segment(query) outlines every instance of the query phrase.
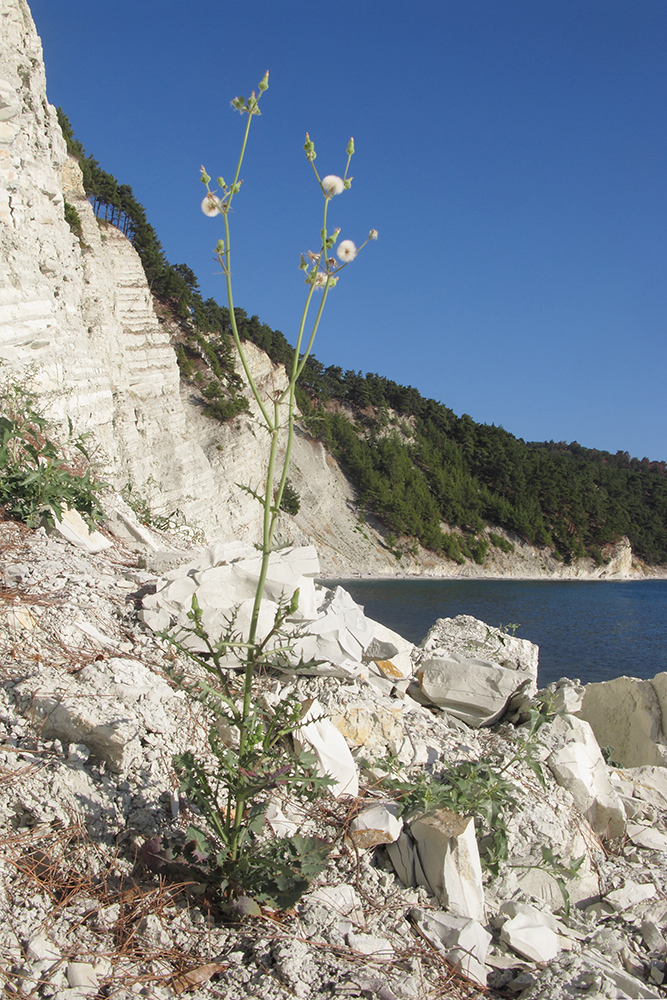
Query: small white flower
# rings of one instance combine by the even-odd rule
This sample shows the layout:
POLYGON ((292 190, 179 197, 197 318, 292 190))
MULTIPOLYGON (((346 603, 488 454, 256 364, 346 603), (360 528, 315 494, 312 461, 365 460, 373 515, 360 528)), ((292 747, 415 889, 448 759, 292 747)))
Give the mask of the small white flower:
POLYGON ((374 229, 371 229, 369 233, 368 239, 371 240, 377 240, 378 238, 378 231, 374 229))
POLYGON ((343 179, 335 175, 326 175, 322 181, 322 187, 327 198, 328 198, 341 193, 345 187, 343 179))
POLYGON ((338 279, 324 271, 318 271, 316 275, 305 280, 313 285, 316 290, 324 290, 328 283, 330 288, 336 284, 338 279))
POLYGON ((203 212, 206 216, 211 217, 218 215, 221 203, 220 199, 214 194, 209 192, 202 201, 201 208, 203 212))
POLYGON ((336 252, 339 260, 344 263, 354 260, 358 252, 356 246, 352 240, 343 240, 339 245, 336 252))

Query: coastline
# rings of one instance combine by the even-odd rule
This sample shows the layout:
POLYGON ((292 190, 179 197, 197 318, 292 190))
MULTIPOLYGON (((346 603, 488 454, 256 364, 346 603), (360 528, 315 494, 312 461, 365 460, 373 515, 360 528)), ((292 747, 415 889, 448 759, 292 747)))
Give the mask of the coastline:
POLYGON ((329 575, 317 577, 316 582, 327 587, 330 581, 343 584, 347 581, 356 582, 381 582, 394 580, 405 582, 413 581, 422 582, 432 581, 437 582, 473 581, 480 582, 506 582, 515 581, 519 582, 604 583, 622 583, 663 582, 667 581, 667 567, 660 567, 661 572, 649 575, 617 576, 574 576, 570 577, 549 575, 538 576, 530 575, 489 575, 485 574, 475 575, 438 575, 427 573, 400 573, 392 574, 354 573, 347 575, 329 575))
POLYGON ((492 627, 500 627, 539 646, 539 682, 542 687, 563 677, 578 678, 584 683, 596 683, 625 675, 645 679, 667 670, 667 581, 651 578, 647 582, 658 586, 595 587, 590 584, 603 582, 636 584, 636 580, 469 579, 451 578, 366 578, 319 577, 317 582, 331 589, 337 585, 348 591, 367 615, 419 645, 437 620, 470 616, 492 627), (518 623, 515 631, 509 623, 518 623))

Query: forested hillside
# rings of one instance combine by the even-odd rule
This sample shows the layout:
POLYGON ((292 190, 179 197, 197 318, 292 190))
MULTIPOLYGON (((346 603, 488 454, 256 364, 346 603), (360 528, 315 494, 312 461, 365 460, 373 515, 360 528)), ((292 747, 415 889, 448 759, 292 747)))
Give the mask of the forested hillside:
MULTIPOLYGON (((506 549, 512 544, 492 529, 500 527, 531 543, 548 547, 565 562, 588 553, 600 563, 602 546, 627 535, 636 554, 648 563, 667 563, 667 464, 587 449, 576 443, 525 443, 500 427, 475 423, 467 414, 459 417, 442 404, 379 375, 326 367, 310 356, 301 383, 299 402, 308 431, 327 444, 357 486, 360 517, 372 512, 396 535, 418 540, 426 547, 460 562, 467 558, 481 562, 490 544, 506 549), (443 530, 442 524, 462 531, 443 530)), ((141 258, 152 292, 181 322, 182 335, 176 348, 183 378, 195 381, 207 402, 207 415, 225 421, 247 406, 233 367, 228 310, 212 299, 202 300, 195 275, 186 264, 171 265, 132 190, 101 169, 75 138, 69 121, 59 108, 59 117, 68 146, 82 167, 84 187, 98 216, 119 227, 132 241, 141 258)), ((240 336, 263 348, 275 363, 286 363, 293 351, 282 334, 239 309, 235 310, 240 336)))

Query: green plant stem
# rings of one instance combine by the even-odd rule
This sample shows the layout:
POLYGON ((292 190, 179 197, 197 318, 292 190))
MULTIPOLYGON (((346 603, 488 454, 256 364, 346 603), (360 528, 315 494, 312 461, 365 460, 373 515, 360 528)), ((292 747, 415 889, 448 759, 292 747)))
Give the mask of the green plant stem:
MULTIPOLYGON (((234 711, 235 723, 239 736, 238 760, 242 767, 253 746, 255 728, 252 716, 252 696, 256 669, 266 645, 277 626, 259 642, 257 637, 260 613, 276 527, 290 462, 294 433, 294 416, 296 383, 310 354, 320 323, 328 293, 334 282, 328 270, 322 296, 305 351, 301 354, 302 346, 315 287, 313 273, 302 314, 287 388, 273 397, 273 414, 260 396, 258 387, 251 373, 239 333, 234 310, 231 267, 232 253, 229 212, 239 179, 252 117, 249 113, 235 175, 227 197, 220 210, 224 218, 225 246, 217 255, 225 275, 230 320, 234 342, 249 386, 270 437, 270 446, 263 497, 259 497, 263 506, 261 560, 244 657, 243 692, 242 709, 234 711), (275 497, 274 491, 281 425, 281 408, 287 401, 287 439, 283 464, 275 497)), ((247 804, 253 793, 250 788, 237 788, 228 800, 225 812, 226 840, 231 862, 237 859, 242 846, 244 817, 247 804)), ((316 270, 326 261, 328 248, 327 225, 329 198, 325 196, 322 231, 322 247, 316 270)), ((321 187, 317 170, 310 162, 321 187)), ((222 674, 216 661, 221 680, 222 674)))

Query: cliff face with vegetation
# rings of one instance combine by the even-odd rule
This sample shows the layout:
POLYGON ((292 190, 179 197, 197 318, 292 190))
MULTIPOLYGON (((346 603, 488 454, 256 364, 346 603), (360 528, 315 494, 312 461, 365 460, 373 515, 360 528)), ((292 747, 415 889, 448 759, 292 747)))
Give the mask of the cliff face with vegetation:
MULTIPOLYGON (((211 300, 203 304, 189 268, 165 264, 159 242, 127 185, 116 185, 89 157, 77 158, 69 156, 55 109, 48 104, 41 48, 26 0, 4 0, 2 14, 2 54, 0 58, 0 291, 0 357, 4 377, 22 378, 31 373, 52 417, 89 435, 102 477, 153 515, 185 521, 205 538, 257 539, 261 509, 237 484, 255 487, 261 482, 268 444, 250 401, 245 400, 226 333, 228 315, 211 300), (149 291, 146 273, 161 296, 156 303, 149 291)), ((568 474, 581 458, 568 450, 564 462, 556 447, 530 448, 498 428, 486 428, 381 377, 323 367, 311 359, 300 399, 303 415, 294 450, 291 477, 301 508, 282 517, 280 541, 316 543, 326 575, 389 574, 560 576, 624 576, 642 572, 623 537, 640 520, 648 561, 661 562, 660 520, 667 552, 667 502, 664 490, 665 469, 633 469, 628 458, 625 480, 645 474, 640 491, 652 501, 650 512, 628 503, 631 491, 614 498, 614 486, 588 469, 573 492, 568 474), (609 506, 620 512, 614 523, 604 520, 609 506), (544 500, 546 481, 558 483, 544 500)), ((284 379, 285 338, 239 311, 243 335, 248 341, 252 365, 267 394, 284 379)), ((78 146, 61 116, 70 150, 78 146)))
MULTIPOLYGON (((172 342, 173 324, 156 314, 140 259, 128 238, 114 226, 96 219, 82 185, 80 168, 68 155, 54 108, 48 104, 41 46, 25 0, 7 0, 2 11, 2 55, 0 65, 0 252, 4 265, 0 273, 0 357, 3 377, 23 378, 32 372, 50 415, 64 426, 70 418, 77 432, 87 432, 101 476, 119 489, 132 483, 132 496, 146 501, 155 515, 175 512, 206 537, 256 539, 261 510, 235 483, 255 486, 260 481, 267 445, 251 411, 242 414, 231 424, 221 424, 203 416, 202 395, 187 385, 183 388, 172 342), (75 210, 79 231, 76 236, 65 218, 66 204, 75 210)), ((381 553, 376 569, 391 567, 393 556, 355 533, 350 486, 320 444, 303 435, 296 441, 295 474, 301 478, 302 511, 297 525, 285 514, 284 541, 307 534, 321 544, 335 538, 328 567, 333 572, 349 572, 354 558, 362 563, 367 554, 381 553)), ((260 350, 250 350, 256 373, 268 390, 281 374, 260 350)))

